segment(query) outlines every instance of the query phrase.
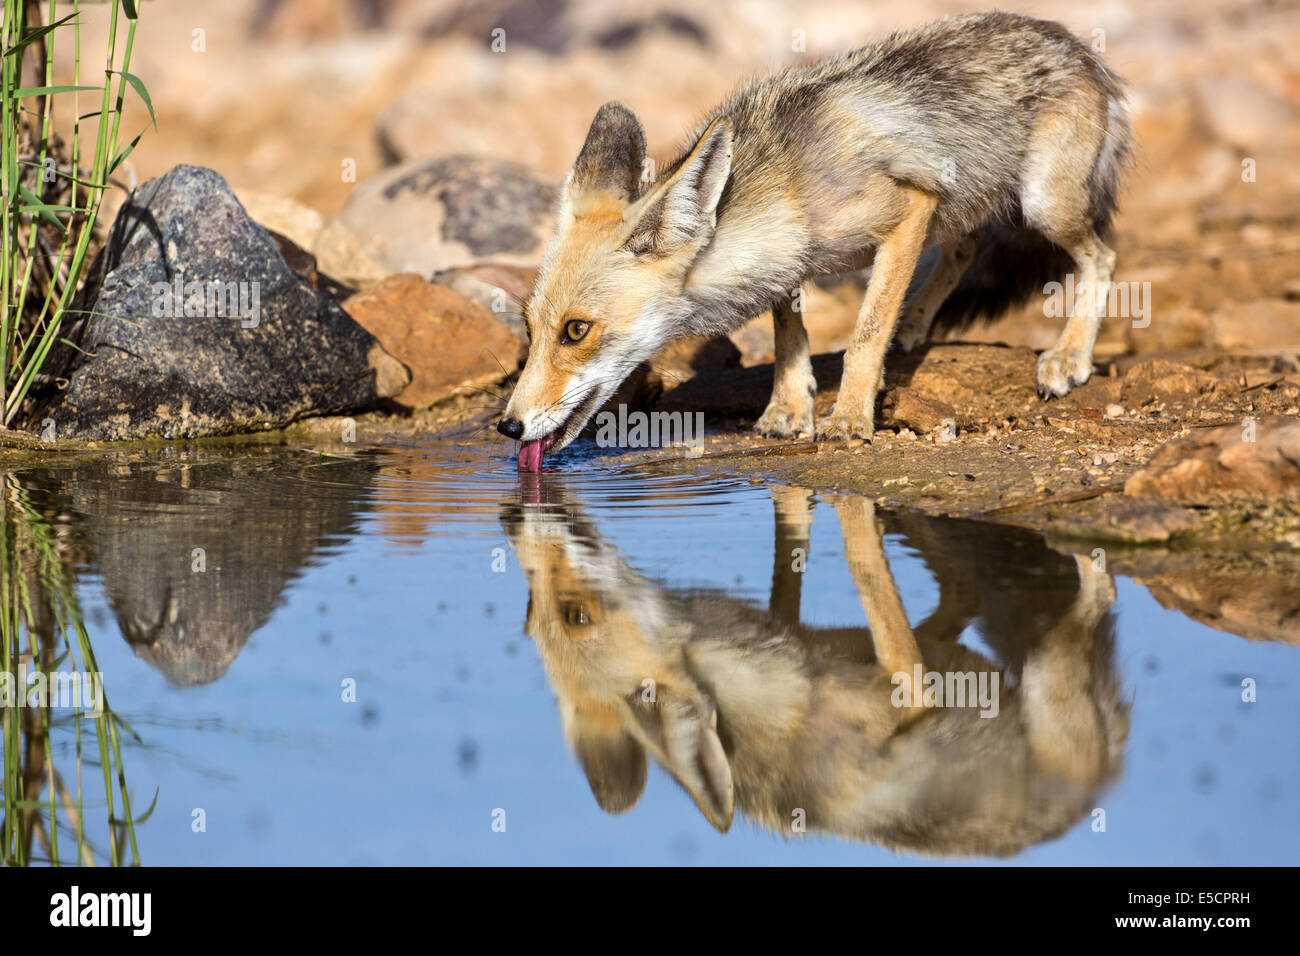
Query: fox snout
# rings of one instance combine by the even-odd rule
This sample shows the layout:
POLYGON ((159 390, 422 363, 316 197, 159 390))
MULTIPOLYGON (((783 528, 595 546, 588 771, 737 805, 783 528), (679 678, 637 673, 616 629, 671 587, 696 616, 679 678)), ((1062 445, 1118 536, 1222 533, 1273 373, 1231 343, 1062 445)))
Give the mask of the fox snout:
POLYGON ((557 354, 555 348, 543 349, 534 341, 523 373, 496 429, 503 435, 521 443, 518 452, 518 469, 523 472, 538 472, 548 453, 563 448, 577 437, 620 384, 631 363, 620 361, 619 354, 612 349, 599 353, 595 350, 582 354, 557 354))

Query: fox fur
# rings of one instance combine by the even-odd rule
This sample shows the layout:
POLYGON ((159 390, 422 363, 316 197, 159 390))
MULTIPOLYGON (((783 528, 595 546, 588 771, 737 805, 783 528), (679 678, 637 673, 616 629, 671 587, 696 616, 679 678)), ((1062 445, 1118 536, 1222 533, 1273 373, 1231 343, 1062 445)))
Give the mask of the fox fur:
POLYGON ((600 108, 563 189, 556 230, 525 311, 531 349, 499 429, 522 442, 521 468, 571 441, 632 369, 678 335, 725 335, 770 308, 775 326, 775 386, 756 430, 783 438, 807 431, 829 438, 870 437, 886 351, 895 339, 906 349, 925 341, 936 324, 957 325, 999 313, 1072 268, 1082 291, 1057 345, 1040 356, 1036 375, 1044 397, 1064 394, 1092 374, 1091 354, 1112 274, 1115 254, 1104 244, 1132 139, 1119 80, 1090 48, 1058 24, 998 11, 940 19, 812 67, 787 69, 743 87, 701 121, 684 152, 651 183, 642 183, 648 150, 641 124, 627 107, 613 102, 600 108), (814 384, 806 333, 795 305, 802 282, 868 267, 872 275, 846 354, 839 396, 829 419, 813 421, 814 384))

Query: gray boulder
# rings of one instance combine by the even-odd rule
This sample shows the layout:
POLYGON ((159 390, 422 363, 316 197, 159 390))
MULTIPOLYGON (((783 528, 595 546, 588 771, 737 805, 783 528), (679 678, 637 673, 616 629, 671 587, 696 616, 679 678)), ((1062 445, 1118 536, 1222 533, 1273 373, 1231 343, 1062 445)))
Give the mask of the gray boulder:
POLYGON ((444 269, 487 262, 517 266, 535 266, 540 262, 553 229, 558 187, 525 167, 505 161, 459 155, 410 162, 384 171, 359 185, 338 217, 324 227, 312 248, 323 271, 338 278, 371 281, 393 273, 412 272, 427 278, 444 269))
POLYGON ((78 349, 67 351, 50 371, 67 380, 66 388, 39 398, 34 424, 53 419, 58 437, 103 440, 158 436, 171 439, 233 433, 283 426, 308 415, 354 412, 399 393, 410 380, 410 372, 329 297, 303 281, 286 262, 273 238, 249 217, 220 175, 202 167, 179 166, 139 187, 117 215, 105 248, 78 300, 86 316, 69 334, 78 349))

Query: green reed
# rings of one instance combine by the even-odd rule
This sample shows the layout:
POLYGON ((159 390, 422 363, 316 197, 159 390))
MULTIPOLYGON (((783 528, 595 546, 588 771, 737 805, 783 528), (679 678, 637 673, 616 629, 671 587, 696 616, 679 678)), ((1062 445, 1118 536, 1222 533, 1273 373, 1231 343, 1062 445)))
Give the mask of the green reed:
POLYGON ((102 696, 102 709, 86 708, 79 693, 73 707, 55 707, 52 673, 80 675, 82 681, 101 675, 77 600, 71 559, 53 524, 32 504, 15 474, 3 476, 0 529, 0 674, 8 674, 11 693, 0 708, 3 730, 4 815, 0 827, 0 857, 5 865, 99 863, 139 865, 140 859, 135 827, 150 816, 154 807, 135 817, 122 758, 124 733, 138 741, 134 732, 109 706, 106 692, 102 696), (20 671, 45 673, 47 688, 43 701, 18 684, 20 671), (95 767, 102 779, 104 801, 88 809, 87 796, 97 790, 95 767), (56 760, 55 751, 65 753, 70 742, 75 758, 56 760))
POLYGON ((40 372, 67 321, 74 316, 73 297, 82 283, 102 198, 113 176, 145 133, 144 129, 125 145, 119 142, 119 127, 128 86, 142 99, 153 122, 153 108, 143 81, 128 71, 138 18, 137 0, 111 0, 102 79, 82 84, 81 0, 4 0, 3 21, 0 25, 0 181, 0 286, 5 300, 0 322, 0 426, 9 427, 16 420, 33 385, 43 381, 40 372), (70 39, 71 85, 54 84, 57 38, 70 39), (70 105, 73 126, 67 144, 54 130, 55 103, 70 105), (92 95, 98 100, 98 109, 82 113, 80 97, 92 95), (94 120, 93 143, 83 143, 83 121, 94 120), (125 43, 119 44, 119 16, 127 20, 125 43), (28 75, 36 75, 35 85, 24 86, 24 65, 28 75))

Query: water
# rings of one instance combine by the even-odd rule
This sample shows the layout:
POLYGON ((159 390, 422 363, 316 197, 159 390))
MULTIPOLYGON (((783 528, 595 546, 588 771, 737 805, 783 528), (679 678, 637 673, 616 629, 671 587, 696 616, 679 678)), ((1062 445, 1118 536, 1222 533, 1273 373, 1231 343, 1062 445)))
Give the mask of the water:
MULTIPOLYGON (((121 762, 135 814, 157 803, 135 832, 139 860, 147 864, 555 863, 887 865, 999 860, 1030 864, 1294 864, 1299 861, 1300 648, 1216 631, 1160 606, 1141 586, 1050 548, 1036 535, 966 522, 872 513, 869 505, 741 480, 616 471, 594 457, 561 457, 558 473, 520 477, 502 448, 432 443, 342 459, 279 451, 166 450, 66 467, 23 470, 6 476, 7 541, 52 541, 45 577, 66 573, 69 614, 81 616, 112 709, 123 718, 121 762), (908 661, 909 632, 889 617, 895 592, 929 669, 996 680, 983 702, 916 713, 892 705, 887 665, 908 661), (1243 701, 1243 678, 1255 680, 1257 700, 1243 701)), ((107 853, 106 803, 91 730, 84 731, 83 812, 95 851, 107 853)), ((52 764, 75 786, 77 740, 66 716, 50 730, 52 764)), ((60 856, 72 854, 76 833, 61 812, 60 856)), ((26 761, 28 795, 45 779, 26 761)))

